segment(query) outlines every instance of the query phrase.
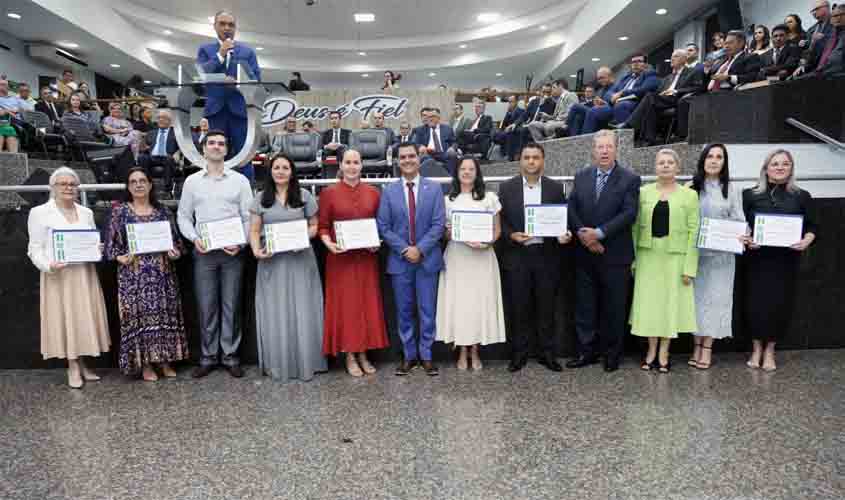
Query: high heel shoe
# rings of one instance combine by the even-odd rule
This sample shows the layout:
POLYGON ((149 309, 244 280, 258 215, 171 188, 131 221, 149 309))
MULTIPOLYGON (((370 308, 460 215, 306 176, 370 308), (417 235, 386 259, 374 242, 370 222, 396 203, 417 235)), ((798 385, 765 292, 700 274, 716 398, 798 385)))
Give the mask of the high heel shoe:
POLYGON ((75 370, 69 367, 67 371, 68 381, 68 386, 73 389, 81 389, 84 384, 83 379, 80 374, 78 368, 75 370))
POLYGON ((688 365, 692 367, 698 368, 698 363, 697 359, 695 355, 696 353, 696 349, 701 349, 703 346, 703 341, 701 342, 694 342, 694 348, 693 355, 688 361, 688 365))
MULTIPOLYGON (((712 365, 712 353, 711 355, 711 361, 708 363, 697 362, 695 366, 695 368, 699 369, 700 370, 705 370, 709 369, 712 365)), ((705 349, 709 351, 712 351, 712 347, 708 347, 703 345, 702 344, 701 349, 705 349)))
POLYGON ((348 358, 347 357, 346 368, 348 373, 353 377, 357 378, 362 377, 364 373, 352 354, 347 354, 348 358))

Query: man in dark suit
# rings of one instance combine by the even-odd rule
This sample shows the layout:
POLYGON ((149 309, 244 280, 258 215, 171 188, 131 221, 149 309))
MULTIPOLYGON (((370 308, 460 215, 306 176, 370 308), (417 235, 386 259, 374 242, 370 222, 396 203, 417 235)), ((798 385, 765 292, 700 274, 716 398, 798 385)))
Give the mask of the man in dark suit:
POLYGON ((41 98, 35 105, 35 111, 36 111, 46 114, 50 120, 54 125, 60 123, 64 108, 60 103, 55 102, 52 91, 49 86, 41 87, 40 94, 41 98))
POLYGON ((779 80, 784 80, 794 72, 800 64, 801 54, 800 48, 793 44, 786 44, 786 37, 788 30, 786 25, 780 24, 771 29, 771 38, 772 50, 768 51, 760 56, 762 66, 758 79, 762 80, 771 77, 777 76, 779 80))
POLYGON ((465 152, 479 153, 485 156, 490 148, 491 134, 493 127, 493 121, 490 115, 485 114, 486 103, 478 97, 473 101, 474 115, 469 124, 463 131, 458 134, 458 146, 465 152))
POLYGON ((180 151, 177 142, 175 132, 171 126, 171 116, 167 110, 159 110, 157 120, 158 127, 148 132, 145 138, 146 151, 139 155, 138 162, 148 172, 152 173, 155 166, 163 169, 164 188, 169 189, 174 173, 177 168, 175 156, 180 151))
POLYGON ((192 135, 193 141, 199 151, 202 151, 202 147, 203 141, 205 137, 209 130, 209 123, 207 118, 202 118, 199 122, 199 132, 193 132, 192 135))
POLYGON ((676 49, 671 56, 671 64, 672 72, 663 79, 657 92, 650 93, 645 96, 631 115, 625 122, 613 126, 617 128, 633 128, 642 141, 650 146, 656 143, 658 121, 661 113, 667 110, 676 108, 679 100, 687 94, 701 92, 703 88, 701 73, 686 66, 687 54, 686 49, 676 49))
POLYGON ((572 234, 566 231, 557 238, 541 238, 529 236, 525 231, 525 205, 554 204, 565 204, 566 200, 563 185, 544 176, 544 150, 540 144, 528 143, 522 149, 520 156, 520 174, 501 184, 498 192, 501 204, 502 247, 501 260, 505 275, 511 307, 513 328, 508 332, 512 353, 508 369, 512 372, 519 371, 525 366, 530 349, 531 338, 536 336, 537 351, 539 362, 551 370, 558 371, 562 369, 555 356, 556 348, 554 323, 556 294, 560 283, 562 260, 560 245, 569 243, 572 234))
POLYGON ((450 174, 454 174, 457 164, 456 138, 453 131, 449 125, 440 123, 440 110, 436 108, 431 108, 428 113, 428 126, 417 129, 415 136, 415 143, 417 144, 423 170, 428 170, 427 162, 435 161, 444 164, 450 174))
POLYGON ((388 138, 387 145, 392 146, 396 140, 396 135, 395 131, 391 128, 385 126, 385 118, 383 112, 375 112, 373 115, 373 123, 372 130, 384 130, 388 138))
POLYGON ((350 130, 341 128, 340 124, 341 120, 341 114, 337 111, 332 111, 329 115, 330 128, 322 132, 323 157, 331 156, 337 158, 339 162, 349 144, 350 130))
MULTIPOLYGON (((238 74, 238 65, 246 67, 247 79, 261 80, 261 72, 255 52, 252 48, 240 42, 235 42, 236 26, 235 16, 226 11, 219 11, 214 18, 214 27, 217 37, 215 41, 201 46, 197 55, 196 62, 204 73, 225 74, 227 83, 234 82, 238 74)), ((227 159, 234 156, 243 148, 247 134, 247 110, 244 97, 234 85, 222 85, 208 84, 205 115, 209 120, 211 128, 225 132, 229 142, 227 159)), ((253 177, 251 162, 243 165, 243 173, 249 178, 253 177)))
POLYGON ((513 139, 513 135, 508 132, 509 127, 518 121, 526 111, 518 106, 518 98, 513 95, 508 98, 508 108, 499 128, 493 136, 493 142, 501 146, 504 155, 508 156, 509 152, 514 146, 510 143, 513 139))
POLYGON ((304 81, 300 72, 295 71, 291 74, 295 77, 289 81, 288 88, 291 91, 310 91, 310 85, 304 81))
POLYGON ((625 122, 637 105, 648 93, 653 92, 659 87, 659 81, 655 72, 647 69, 645 54, 634 54, 630 60, 630 72, 625 77, 618 81, 610 91, 606 106, 595 106, 587 112, 581 133, 586 134, 595 132, 612 120, 617 123, 625 122))
POLYGON ((578 103, 573 105, 570 109, 567 118, 567 132, 569 136, 574 136, 581 135, 587 113, 592 109, 597 107, 608 106, 610 101, 610 92, 614 84, 614 76, 612 70, 606 66, 601 66, 596 73, 596 80, 595 84, 591 86, 593 89, 593 95, 590 101, 586 103, 578 103))
POLYGON ((608 372, 616 371, 622 359, 629 287, 634 251, 631 229, 637 218, 641 178, 616 162, 617 137, 614 131, 598 131, 593 140, 593 165, 582 169, 575 176, 574 187, 569 199, 568 212, 569 227, 579 238, 575 253, 576 267, 576 309, 577 357, 566 364, 567 368, 579 368, 596 362, 600 353, 605 355, 604 369, 608 372))
POLYGON ((555 112, 556 102, 552 96, 552 83, 544 83, 541 88, 541 95, 532 99, 528 104, 525 112, 512 124, 508 128, 508 133, 512 135, 509 142, 509 147, 507 153, 511 161, 515 161, 518 156, 523 144, 531 140, 531 136, 526 126, 534 121, 540 119, 543 114, 550 115, 555 112))

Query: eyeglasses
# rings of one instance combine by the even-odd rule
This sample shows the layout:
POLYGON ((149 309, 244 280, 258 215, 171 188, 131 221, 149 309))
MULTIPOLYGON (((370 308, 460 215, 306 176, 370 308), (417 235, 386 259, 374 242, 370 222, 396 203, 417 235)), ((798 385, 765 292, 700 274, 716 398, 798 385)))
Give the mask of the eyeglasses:
POLYGON ((70 182, 60 182, 53 185, 61 189, 76 189, 80 186, 79 185, 78 183, 70 182))

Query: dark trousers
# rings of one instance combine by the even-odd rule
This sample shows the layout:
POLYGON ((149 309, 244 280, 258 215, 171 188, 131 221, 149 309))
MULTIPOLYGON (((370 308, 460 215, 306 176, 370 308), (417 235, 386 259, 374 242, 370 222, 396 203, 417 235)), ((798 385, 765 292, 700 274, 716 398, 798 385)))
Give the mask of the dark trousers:
POLYGON ((575 103, 570 109, 567 119, 567 129, 569 136, 576 136, 581 134, 583 128, 586 115, 592 107, 582 103, 575 103))
POLYGON ((243 251, 232 257, 222 250, 214 250, 204 254, 195 251, 193 256, 194 264, 194 286, 197 299, 201 341, 201 355, 200 364, 204 366, 217 365, 219 352, 223 352, 222 363, 227 366, 239 365, 238 349, 241 341, 240 316, 241 283, 244 264, 243 251))
POLYGON ((689 117, 691 102, 693 95, 687 95, 677 101, 677 135, 682 138, 686 138, 688 134, 689 117))
POLYGON ((543 245, 531 245, 520 250, 522 265, 518 268, 506 270, 505 274, 509 289, 513 318, 511 322, 512 330, 508 332, 508 339, 511 345, 512 359, 517 360, 527 357, 531 349, 532 338, 536 338, 536 351, 539 356, 556 354, 556 333, 554 329, 556 296, 560 282, 560 273, 558 268, 548 266, 543 256, 543 245))
POLYGON ((675 96, 665 96, 654 93, 649 93, 643 99, 628 119, 628 124, 631 125, 642 140, 652 143, 656 142, 657 131, 661 114, 667 110, 676 108, 678 104, 678 98, 675 96))
POLYGON ((578 356, 593 358, 600 354, 605 354, 608 363, 618 363, 622 358, 627 315, 627 303, 631 276, 630 265, 607 266, 602 256, 589 255, 577 255, 576 262, 576 309, 575 316, 578 356))
POLYGON ((481 133, 470 131, 463 131, 458 138, 458 143, 463 152, 468 153, 477 153, 486 156, 490 146, 491 138, 489 133, 481 133))
POLYGON ((153 177, 161 177, 164 183, 164 187, 167 191, 171 185, 173 176, 176 169, 176 162, 169 156, 154 156, 144 153, 138 156, 138 164, 142 167, 153 177), (158 171, 153 167, 158 167, 163 171, 161 176, 157 175, 158 171))

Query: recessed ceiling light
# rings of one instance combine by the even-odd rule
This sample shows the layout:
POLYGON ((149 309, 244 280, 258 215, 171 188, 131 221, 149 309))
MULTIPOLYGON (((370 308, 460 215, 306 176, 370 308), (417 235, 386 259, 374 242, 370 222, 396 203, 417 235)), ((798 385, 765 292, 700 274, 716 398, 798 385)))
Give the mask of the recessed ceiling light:
POLYGON ((500 14, 496 13, 491 13, 480 13, 477 17, 477 21, 484 23, 488 23, 497 21, 500 17, 500 14))
POLYGON ((626 41, 630 39, 629 38, 628 36, 622 36, 618 37, 618 40, 622 41, 626 41))
POLYGON ((360 23, 370 22, 374 22, 376 16, 372 13, 355 13, 354 18, 355 22, 360 23))
POLYGON ((458 46, 460 47, 458 48, 464 49, 468 47, 468 45, 466 44, 462 44, 458 46))
POLYGON ((8 14, 7 12, 7 17, 18 20, 21 19, 22 16, 18 14, 13 12, 9 12, 8 14))
POLYGON ((430 77, 433 77, 437 75, 437 73, 433 72, 432 72, 428 73, 429 78, 430 77))
POLYGON ((255 50, 258 51, 263 51, 264 49, 264 47, 256 47, 255 50))
POLYGON ((540 28, 540 30, 546 30, 548 29, 547 25, 541 25, 540 28))
POLYGON ((656 14, 659 15, 664 15, 668 13, 668 10, 664 8, 659 8, 661 9, 656 10, 656 14))
POLYGON ((498 77, 504 76, 503 75, 503 73, 499 72, 494 75, 498 77))
POLYGON ((170 30, 164 30, 163 33, 165 35, 171 35, 174 33, 170 30))
POLYGON ((366 73, 364 74, 362 74, 361 77, 364 78, 369 78, 370 75, 366 73))
POLYGON ((366 56, 367 54, 367 53, 363 51, 359 51, 358 54, 360 56, 366 56))
POLYGON ((577 78, 577 74, 573 74, 569 75, 570 77, 571 78, 577 78))
POLYGON ((60 41, 56 43, 58 44, 58 45, 65 48, 74 49, 79 47, 79 45, 75 43, 67 41, 60 41))
POLYGON ((602 59, 598 58, 594 58, 596 57, 592 58, 592 61, 594 62, 598 62, 602 59))
POLYGON ((671 63, 671 59, 665 59, 664 62, 669 63, 671 63))
POLYGON ((143 83, 148 85, 153 83, 151 82, 153 81, 148 80, 144 80, 143 83))
POLYGON ((113 63, 109 65, 113 68, 118 68, 122 67, 118 64, 113 63))

